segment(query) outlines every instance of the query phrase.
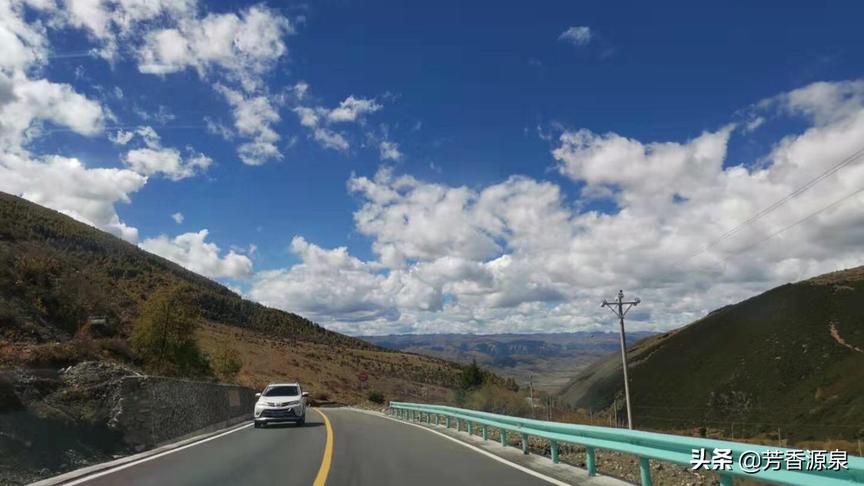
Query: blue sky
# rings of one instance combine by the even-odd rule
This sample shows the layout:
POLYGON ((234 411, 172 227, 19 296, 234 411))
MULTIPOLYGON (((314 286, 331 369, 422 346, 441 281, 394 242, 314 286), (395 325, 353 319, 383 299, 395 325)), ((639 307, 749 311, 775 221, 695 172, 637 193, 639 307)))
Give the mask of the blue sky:
MULTIPOLYGON (((588 302, 625 284, 665 302, 642 314, 645 327, 668 328, 772 285, 856 262, 860 255, 840 241, 828 256, 803 234, 787 236, 802 246, 793 256, 770 248, 752 260, 730 262, 722 254, 700 271, 701 278, 670 290, 666 269, 644 268, 633 279, 626 272, 640 261, 680 262, 684 249, 700 248, 843 154, 826 151, 819 161, 794 146, 833 129, 854 150, 854 132, 845 131, 859 113, 864 35, 857 22, 864 10, 857 2, 734 2, 715 6, 682 2, 548 2, 535 6, 486 2, 438 2, 194 3, 145 15, 121 0, 97 2, 97 10, 79 18, 75 5, 13 6, 0 18, 33 59, 5 65, 4 78, 67 85, 101 111, 93 120, 36 110, 36 103, 13 90, 33 115, 3 148, 10 154, 27 154, 29 166, 3 162, 18 181, 0 186, 120 235, 112 215, 137 234, 126 238, 226 283, 251 298, 306 315, 350 333, 597 329, 606 317, 588 309, 588 302), (101 167, 129 180, 121 195, 51 194, 35 180, 54 154, 81 162, 85 179, 101 167), (483 194, 515 190, 517 176, 554 202, 528 211, 543 225, 528 237, 517 218, 480 207, 483 194), (209 18, 232 24, 233 48, 206 58, 194 53, 172 58, 177 42, 155 43, 156 36, 170 29, 191 46, 209 18), (669 231, 616 247, 615 231, 600 235, 604 216, 637 233, 641 223, 669 231), (273 115, 243 132, 237 113, 257 97, 273 115), (607 259, 613 250, 635 253, 634 261, 618 261, 606 283, 584 269, 607 259), (717 163, 712 174, 701 172, 694 140, 714 134, 707 158, 717 163), (244 164, 238 146, 264 140, 275 153, 244 164), (194 244, 218 245, 215 258, 174 239, 206 229, 206 237, 194 244), (574 266, 574 281, 537 267, 556 256, 574 266), (173 150, 178 163, 172 171, 134 164, 173 150), (714 200, 722 212, 700 229, 688 225, 714 200), (775 184, 761 189, 732 177, 734 166, 747 167, 753 180, 775 184), (334 109, 351 97, 366 106, 340 120, 334 109), (670 208, 655 203, 653 183, 682 186, 664 197, 670 208), (525 266, 512 275, 495 273, 504 256, 525 266), (553 231, 549 224, 568 227, 555 241, 523 245, 553 231), (629 167, 614 156, 629 147, 642 154, 629 167), (315 138, 319 129, 340 137, 340 149, 315 138), (663 160, 663 143, 687 155, 679 172, 676 152, 663 160), (370 188, 395 190, 401 200, 375 198, 370 188), (303 127, 299 114, 303 108, 318 115, 315 123, 303 127), (239 266, 219 267, 232 247, 239 266), (464 230, 466 237, 439 240, 438 234, 464 230), (626 176, 639 172, 656 179, 642 184, 626 176), (682 213, 670 221, 656 215, 680 207, 682 213), (655 216, 625 221, 624 215, 643 212, 655 216), (357 222, 362 208, 370 210, 366 227, 357 222), (388 259, 381 248, 388 246, 401 257, 388 259), (755 174, 763 167, 776 168, 773 176, 755 174), (460 200, 451 214, 447 193, 460 200), (382 142, 397 150, 384 158, 382 142), (19 19, 33 31, 14 30, 19 19), (711 298, 692 289, 715 290, 711 298), (147 139, 143 126, 158 134, 147 139), (441 194, 424 199, 425 190, 441 194), (231 104, 230 92, 243 102, 231 104)), ((823 194, 758 229, 766 234, 825 202, 823 194)))

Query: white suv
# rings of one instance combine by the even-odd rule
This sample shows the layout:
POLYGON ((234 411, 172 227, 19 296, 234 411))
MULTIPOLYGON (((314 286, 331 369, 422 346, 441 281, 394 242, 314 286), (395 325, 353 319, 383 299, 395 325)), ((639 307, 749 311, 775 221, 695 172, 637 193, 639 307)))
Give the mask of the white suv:
POLYGON ((255 394, 258 399, 254 408, 254 423, 256 429, 271 423, 280 423, 293 422, 300 426, 305 425, 305 400, 309 393, 302 391, 299 383, 288 383, 286 384, 271 384, 266 387, 263 392, 255 394))

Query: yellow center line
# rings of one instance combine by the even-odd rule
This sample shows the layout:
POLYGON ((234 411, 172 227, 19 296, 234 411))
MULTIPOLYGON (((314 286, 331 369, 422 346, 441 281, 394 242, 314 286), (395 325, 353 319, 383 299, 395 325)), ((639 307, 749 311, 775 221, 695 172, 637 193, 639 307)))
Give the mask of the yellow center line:
POLYGON ((325 486, 328 475, 331 467, 333 448, 333 432, 331 424, 327 416, 319 409, 315 408, 314 410, 322 416, 326 430, 326 442, 322 461, 316 477, 312 486, 325 486))

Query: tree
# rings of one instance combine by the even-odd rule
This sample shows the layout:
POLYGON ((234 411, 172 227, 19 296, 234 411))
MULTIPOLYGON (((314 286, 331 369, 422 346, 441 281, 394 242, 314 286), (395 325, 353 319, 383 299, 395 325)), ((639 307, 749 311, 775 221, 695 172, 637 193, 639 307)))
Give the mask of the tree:
POLYGON ((241 370, 243 363, 239 353, 235 348, 231 347, 227 341, 221 341, 211 355, 211 365, 214 371, 222 381, 233 381, 239 371, 241 370))
POLYGON ((138 318, 133 324, 131 341, 134 350, 150 372, 167 375, 194 376, 207 375, 211 373, 209 366, 201 353, 194 336, 198 320, 198 314, 193 303, 191 287, 183 285, 160 288, 143 304, 138 318))
POLYGON ((471 364, 465 367, 462 372, 462 388, 467 390, 476 388, 483 384, 484 380, 484 373, 478 365, 475 358, 471 364))

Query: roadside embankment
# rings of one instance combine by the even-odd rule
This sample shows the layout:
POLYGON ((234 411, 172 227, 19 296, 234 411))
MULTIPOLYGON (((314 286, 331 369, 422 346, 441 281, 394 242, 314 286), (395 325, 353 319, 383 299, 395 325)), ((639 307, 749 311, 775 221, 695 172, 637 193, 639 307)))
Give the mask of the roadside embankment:
POLYGON ((14 369, 0 370, 0 484, 22 484, 153 447, 159 444, 211 429, 219 428, 250 418, 255 399, 253 390, 238 386, 142 375, 128 368, 109 362, 84 362, 64 370, 40 370, 14 369))

